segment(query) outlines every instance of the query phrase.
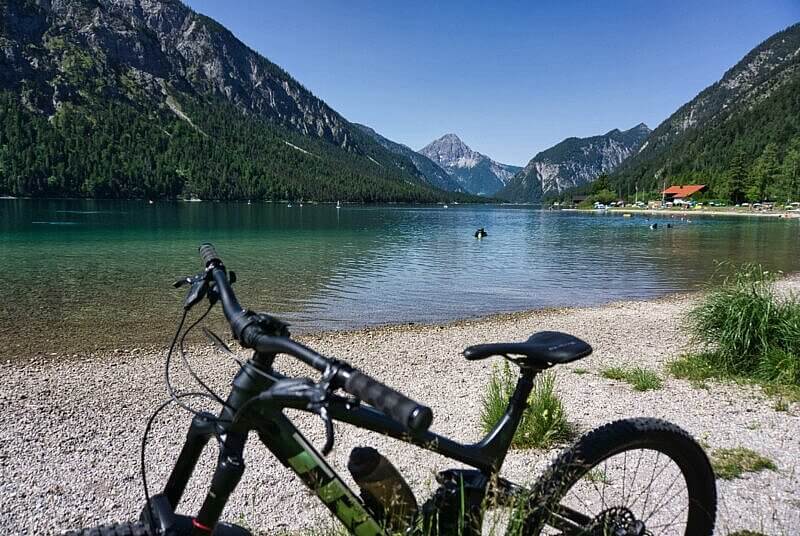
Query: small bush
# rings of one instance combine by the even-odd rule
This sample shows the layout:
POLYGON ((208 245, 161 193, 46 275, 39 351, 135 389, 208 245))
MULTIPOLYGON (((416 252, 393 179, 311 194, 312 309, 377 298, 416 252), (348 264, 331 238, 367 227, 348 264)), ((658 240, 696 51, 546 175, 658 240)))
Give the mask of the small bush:
POLYGON ((750 449, 741 447, 726 449, 719 449, 713 452, 711 458, 711 463, 717 478, 728 480, 741 477, 745 472, 758 472, 764 470, 777 470, 775 464, 769 459, 750 449))
POLYGON ((663 388, 663 383, 660 377, 654 372, 648 369, 638 367, 627 369, 619 367, 613 367, 601 370, 601 375, 606 378, 619 381, 624 381, 632 385, 634 389, 638 391, 656 390, 663 388))
POLYGON ((703 302, 687 314, 687 322, 694 341, 704 347, 706 361, 720 374, 736 375, 760 381, 796 385, 800 385, 800 302, 796 297, 780 298, 774 290, 775 275, 765 271, 758 265, 746 265, 725 278, 720 285, 708 291, 703 302))
MULTIPOLYGON (((547 373, 539 375, 528 399, 528 404, 512 442, 512 448, 546 448, 557 442, 569 439, 572 435, 572 430, 567 420, 561 399, 555 392, 555 378, 553 374, 547 373)), ((481 425, 484 433, 490 432, 504 414, 516 384, 517 378, 507 361, 494 369, 482 402, 481 425)))

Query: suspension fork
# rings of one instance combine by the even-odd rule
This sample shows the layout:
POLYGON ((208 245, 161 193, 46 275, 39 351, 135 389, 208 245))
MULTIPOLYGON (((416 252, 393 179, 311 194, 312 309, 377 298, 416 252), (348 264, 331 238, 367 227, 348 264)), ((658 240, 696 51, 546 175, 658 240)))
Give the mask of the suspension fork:
POLYGON ((202 453, 211 438, 217 436, 223 438, 215 470, 208 493, 198 514, 192 521, 192 536, 206 536, 214 530, 229 497, 238 484, 245 468, 243 453, 250 429, 245 420, 233 423, 237 411, 252 398, 268 388, 274 382, 261 373, 270 372, 275 355, 256 353, 237 374, 233 381, 231 391, 218 419, 207 413, 200 413, 194 417, 183 446, 163 492, 172 511, 176 509, 202 453))

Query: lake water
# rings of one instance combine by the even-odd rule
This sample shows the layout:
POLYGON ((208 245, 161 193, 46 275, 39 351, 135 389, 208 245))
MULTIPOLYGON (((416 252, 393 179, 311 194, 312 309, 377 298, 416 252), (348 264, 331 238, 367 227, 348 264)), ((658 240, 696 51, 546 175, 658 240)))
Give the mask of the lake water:
POLYGON ((0 331, 5 345, 1 357, 23 356, 35 352, 78 351, 167 342, 178 318, 183 291, 170 287, 175 277, 194 273, 201 267, 196 248, 201 241, 213 241, 228 267, 240 276, 236 286, 242 304, 276 314, 292 323, 295 331, 350 328, 373 324, 444 321, 501 312, 558 306, 589 305, 695 289, 707 282, 720 261, 757 261, 774 270, 799 270, 800 220, 730 217, 695 217, 689 222, 667 216, 652 217, 549 211, 507 206, 345 206, 220 203, 148 203, 136 201, 0 200, 0 251, 5 268, 0 287, 0 331), (477 227, 485 227, 490 236, 479 241, 472 236, 477 227), (660 222, 658 231, 648 228, 651 222, 660 222))

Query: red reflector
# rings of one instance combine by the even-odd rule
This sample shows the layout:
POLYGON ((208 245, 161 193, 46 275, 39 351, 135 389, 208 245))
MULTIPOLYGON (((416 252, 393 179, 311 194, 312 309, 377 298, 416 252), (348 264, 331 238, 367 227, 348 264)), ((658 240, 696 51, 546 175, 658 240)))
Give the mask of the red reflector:
POLYGON ((193 526, 196 528, 204 531, 210 533, 212 532, 212 529, 200 523, 197 519, 193 518, 192 521, 193 526))

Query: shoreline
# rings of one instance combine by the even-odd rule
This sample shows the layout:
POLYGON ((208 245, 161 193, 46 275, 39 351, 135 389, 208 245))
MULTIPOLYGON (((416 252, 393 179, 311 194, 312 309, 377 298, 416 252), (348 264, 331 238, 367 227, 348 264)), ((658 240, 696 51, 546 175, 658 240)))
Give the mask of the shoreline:
MULTIPOLYGON (((525 309, 517 311, 502 311, 449 320, 428 322, 414 322, 380 323, 337 329, 326 329, 312 328, 294 331, 289 327, 292 338, 300 340, 317 340, 329 337, 356 337, 398 333, 417 334, 424 332, 477 327, 487 324, 513 322, 549 318, 555 316, 607 308, 612 309, 649 303, 656 304, 690 299, 704 293, 702 289, 672 292, 648 298, 634 299, 623 299, 588 305, 570 305, 525 309)), ((100 348, 81 350, 71 350, 60 352, 38 352, 12 356, 0 356, 0 364, 4 363, 11 366, 29 363, 47 364, 56 361, 77 361, 108 360, 123 356, 133 356, 150 353, 166 353, 169 347, 170 333, 164 332, 164 342, 119 345, 113 348, 100 348)), ((227 330, 216 333, 229 344, 235 344, 227 330)), ((209 345, 205 342, 187 342, 186 347, 192 349, 209 345)), ((800 272, 785 275, 784 280, 796 277, 800 282, 800 272)), ((280 315, 276 313, 275 318, 281 319, 280 315)))
POLYGON ((603 210, 572 208, 559 209, 572 212, 593 213, 637 214, 658 215, 665 216, 669 215, 690 216, 726 216, 749 217, 761 217, 792 220, 795 219, 800 219, 800 213, 794 211, 788 212, 784 211, 778 212, 764 212, 748 211, 699 209, 651 209, 629 208, 610 208, 603 210))
MULTIPOLYGON (((523 340, 536 331, 555 330, 574 334, 592 344, 595 352, 586 359, 553 369, 568 418, 580 434, 615 419, 648 415, 673 422, 701 440, 707 449, 749 447, 774 461, 778 470, 747 474, 741 479, 717 481, 721 499, 717 535, 745 529, 784 534, 800 523, 796 500, 800 493, 800 403, 790 403, 787 411, 774 409, 774 402, 756 386, 710 382, 703 388, 669 377, 664 365, 692 347, 682 328, 683 314, 696 303, 701 290, 636 301, 624 300, 599 306, 543 309, 460 320, 442 324, 388 325, 357 330, 308 332, 297 337, 319 352, 341 358, 433 409, 435 432, 463 443, 480 439, 481 398, 492 371, 501 360, 467 361, 459 354, 466 346, 479 343, 523 340), (625 383, 606 379, 600 372, 607 367, 637 367, 653 369, 664 381, 663 389, 638 393, 625 383)), ((0 363, 4 380, 0 398, 13 410, 0 414, 3 448, 0 514, 11 533, 38 534, 137 518, 142 502, 139 472, 139 441, 148 413, 165 399, 163 349, 139 349, 100 353, 88 359, 52 359, 23 363, 0 363)), ((331 523, 324 510, 291 474, 254 440, 247 447, 247 470, 223 517, 230 522, 246 522, 257 534, 276 535, 314 529, 331 523), (297 507, 287 512, 285 503, 297 507)), ((337 425, 336 447, 328 459, 352 487, 345 464, 352 446, 374 446, 397 466, 422 501, 431 493, 434 472, 454 465, 454 461, 350 426, 337 425)), ((154 490, 162 485, 182 443, 191 417, 171 407, 156 422, 147 446, 148 477, 154 490)), ((226 393, 238 366, 204 343, 188 347, 193 368, 217 393, 226 393)), ((502 469, 503 477, 530 484, 564 445, 545 451, 512 449, 502 469)), ((189 489, 181 510, 190 512, 199 506, 216 459, 216 448, 206 450, 198 466, 198 485, 189 489)), ((297 422, 306 438, 319 447, 324 436, 317 417, 301 415, 297 422)), ((280 356, 275 366, 283 373, 317 376, 293 360, 280 356)), ((174 359, 173 381, 182 390, 192 389, 191 379, 174 359)), ((800 291, 800 276, 794 274, 779 281, 781 290, 800 291)))

